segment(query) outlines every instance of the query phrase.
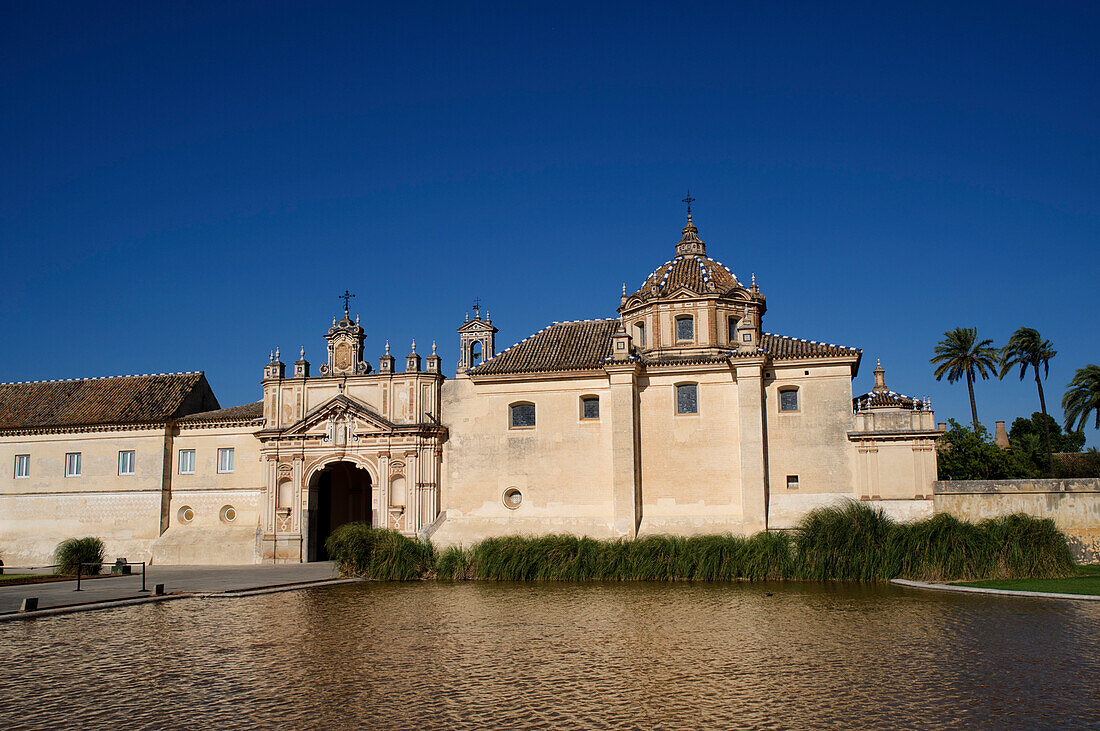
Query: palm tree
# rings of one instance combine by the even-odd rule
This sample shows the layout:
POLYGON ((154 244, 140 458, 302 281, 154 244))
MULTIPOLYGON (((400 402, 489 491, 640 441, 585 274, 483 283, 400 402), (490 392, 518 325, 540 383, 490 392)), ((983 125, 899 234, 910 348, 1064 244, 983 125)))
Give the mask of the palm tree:
MULTIPOLYGON (((1043 339, 1036 329, 1022 327, 1013 333, 1008 342, 1000 352, 1000 370, 998 377, 1001 381, 1014 367, 1019 366, 1019 375, 1021 382, 1030 367, 1033 371, 1042 412, 1045 418, 1047 413, 1043 388, 1039 371, 1042 366, 1044 378, 1049 374, 1049 362, 1057 353, 1050 341, 1043 339)), ((1051 451, 1050 437, 1048 420, 1044 418, 1043 422, 1044 432, 1044 445, 1049 469, 1053 474, 1053 459, 1051 451)))
POLYGON ((993 341, 989 339, 978 341, 976 328, 958 328, 944 333, 945 337, 935 347, 935 357, 930 360, 930 364, 939 364, 933 374, 938 381, 946 375, 950 384, 965 377, 968 388, 973 422, 976 432, 979 425, 974 394, 973 383, 976 375, 980 375, 983 380, 988 378, 996 372, 997 349, 993 347, 993 341))
POLYGON ((1076 430, 1082 430, 1088 420, 1090 412, 1095 413, 1095 428, 1100 429, 1100 366, 1091 364, 1077 370, 1062 399, 1062 404, 1065 414, 1065 424, 1067 431, 1073 430, 1073 423, 1077 423, 1076 430))

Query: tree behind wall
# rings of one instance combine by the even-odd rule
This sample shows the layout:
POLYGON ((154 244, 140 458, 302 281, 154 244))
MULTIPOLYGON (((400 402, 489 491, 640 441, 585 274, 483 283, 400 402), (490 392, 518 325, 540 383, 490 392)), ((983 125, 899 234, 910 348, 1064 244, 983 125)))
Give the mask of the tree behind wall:
POLYGON ((988 431, 979 424, 976 429, 962 425, 950 419, 948 430, 938 442, 938 474, 940 480, 983 480, 1035 478, 1041 473, 1026 454, 1014 448, 1003 450, 992 441, 988 431))

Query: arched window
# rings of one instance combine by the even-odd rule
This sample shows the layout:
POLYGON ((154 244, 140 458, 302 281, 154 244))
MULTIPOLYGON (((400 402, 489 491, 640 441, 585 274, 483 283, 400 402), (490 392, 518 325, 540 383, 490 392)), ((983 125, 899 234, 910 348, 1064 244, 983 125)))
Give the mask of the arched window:
POLYGON ((799 390, 795 387, 790 387, 779 390, 779 412, 797 412, 800 410, 799 397, 799 390))
POLYGON ((526 403, 518 403, 510 405, 510 428, 531 428, 535 427, 535 404, 526 403))
POLYGON ((636 347, 642 348, 646 348, 646 337, 645 324, 642 320, 634 324, 634 343, 636 347))
POLYGON ((686 383, 675 385, 676 405, 676 414, 698 414, 697 384, 693 383, 686 383))
POLYGON ((684 315, 676 318, 676 337, 677 341, 689 341, 694 340, 694 321, 692 316, 688 315, 684 315))
POLYGON ((482 346, 480 341, 473 341, 469 346, 469 361, 470 367, 475 367, 480 363, 482 355, 482 346))

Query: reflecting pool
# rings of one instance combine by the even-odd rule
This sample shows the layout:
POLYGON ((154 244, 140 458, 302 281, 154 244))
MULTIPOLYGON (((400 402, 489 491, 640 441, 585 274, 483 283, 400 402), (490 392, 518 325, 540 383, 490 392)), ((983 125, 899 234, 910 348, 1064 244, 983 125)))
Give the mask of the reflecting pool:
POLYGON ((7 728, 78 727, 449 728, 793 728, 855 726, 867 728, 1015 727, 1097 726, 1100 720, 1100 603, 987 597, 846 584, 517 584, 424 582, 404 584, 369 583, 236 599, 191 599, 0 625, 0 726, 7 728))

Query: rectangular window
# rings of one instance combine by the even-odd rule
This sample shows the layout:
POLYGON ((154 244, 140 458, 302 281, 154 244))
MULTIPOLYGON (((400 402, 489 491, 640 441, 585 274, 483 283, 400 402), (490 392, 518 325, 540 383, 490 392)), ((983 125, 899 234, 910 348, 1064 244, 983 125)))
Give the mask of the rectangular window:
POLYGON ((195 449, 181 449, 179 452, 179 474, 194 474, 195 470, 195 449))
POLYGON ((527 428, 535 426, 535 406, 532 404, 516 404, 511 406, 511 428, 527 428))
POLYGON ((689 316, 676 318, 676 337, 678 341, 690 340, 694 340, 693 318, 689 316))
POLYGON ((698 413, 697 404, 697 384, 680 384, 675 387, 676 391, 676 410, 678 414, 693 414, 698 413))
POLYGON ((640 322, 635 325, 635 338, 637 347, 642 348, 646 347, 645 323, 640 322))
POLYGON ((599 397, 586 397, 582 399, 582 419, 599 419, 599 397))
POLYGON ((119 451, 118 468, 118 475, 134 475, 135 453, 133 450, 119 451))
POLYGON ((794 389, 779 391, 780 403, 780 412, 795 412, 799 410, 798 399, 798 391, 794 389))
POLYGON ((218 473, 232 473, 234 470, 234 448, 218 448, 218 473))
POLYGON ((728 342, 734 345, 737 341, 737 327, 739 320, 735 317, 728 317, 728 342))
POLYGON ((794 490, 799 489, 799 477, 796 475, 787 475, 786 480, 787 485, 787 489, 794 490))
POLYGON ((65 477, 76 477, 81 475, 81 453, 67 453, 65 457, 65 477))
POLYGON ((29 454, 17 454, 15 457, 15 478, 25 478, 29 477, 29 454))

